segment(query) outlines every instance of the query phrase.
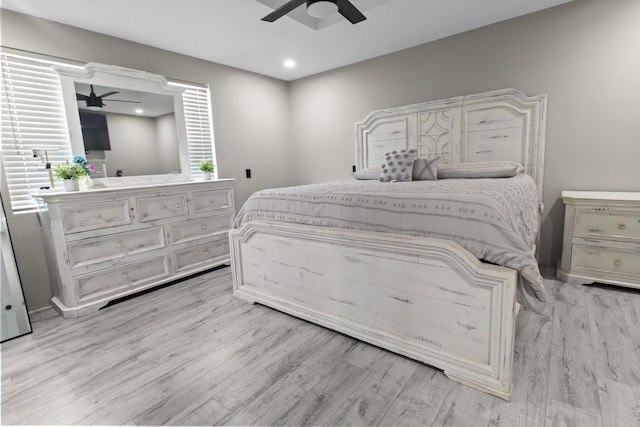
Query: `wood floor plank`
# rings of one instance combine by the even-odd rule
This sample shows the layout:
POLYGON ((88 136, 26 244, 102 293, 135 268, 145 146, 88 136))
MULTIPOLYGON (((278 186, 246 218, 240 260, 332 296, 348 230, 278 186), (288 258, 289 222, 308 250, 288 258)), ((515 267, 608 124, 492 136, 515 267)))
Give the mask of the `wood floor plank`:
POLYGON ((273 421, 272 425, 290 425, 311 426, 327 424, 331 416, 335 413, 363 382, 371 372, 348 363, 344 362, 337 365, 292 406, 273 421))
POLYGON ((378 424, 418 367, 416 362, 385 352, 383 356, 379 358, 375 365, 370 369, 370 373, 352 394, 348 397, 344 403, 328 421, 329 425, 369 426, 378 424))
POLYGON ((440 370, 424 365, 418 367, 398 396, 387 411, 378 425, 385 426, 403 425, 418 426, 427 426, 432 425, 447 395, 454 386, 455 382, 450 381, 440 370))
POLYGON ((553 336, 549 377, 549 385, 548 400, 564 403, 571 406, 589 411, 600 411, 600 406, 591 339, 591 334, 587 307, 567 304, 562 301, 556 301, 555 304, 553 336))
MULTIPOLYGON (((521 308, 516 321, 516 330, 514 346, 514 353, 513 384, 511 402, 497 400, 491 413, 490 422, 491 426, 510 427, 528 427, 543 426, 545 422, 545 415, 549 378, 549 366, 551 354, 554 317, 554 298, 550 298, 543 313, 539 315, 525 308, 521 308)), ((544 280, 545 287, 549 295, 561 295, 562 291, 554 280, 544 280)))
POLYGON ((436 426, 468 426, 481 427, 488 426, 493 408, 496 403, 498 398, 460 384, 455 384, 446 395, 442 405, 439 410, 438 414, 432 424, 436 426))
POLYGON ((587 297, 590 320, 591 335, 597 373, 600 382, 610 380, 634 386, 640 385, 640 362, 626 324, 619 302, 615 296, 604 295, 590 292, 587 297))
POLYGON ((609 427, 628 427, 632 426, 636 427, 640 426, 640 387, 632 386, 614 381, 608 380, 604 380, 601 385, 600 389, 600 395, 602 410, 602 421, 604 426, 609 427))
POLYGON ((582 409, 568 404, 551 399, 547 402, 546 423, 546 427, 602 427, 602 422, 599 411, 582 409))
POLYGON ((523 308, 518 316, 516 326, 512 401, 507 402, 449 380, 436 369, 259 305, 248 304, 232 298, 230 270, 224 268, 132 299, 78 319, 63 319, 52 310, 41 311, 32 318, 34 333, 0 345, 2 374, 1 421, 5 424, 213 425, 230 424, 257 425, 368 425, 527 426, 640 426, 640 360, 640 292, 605 286, 571 286, 546 278, 550 301, 542 316, 523 308))

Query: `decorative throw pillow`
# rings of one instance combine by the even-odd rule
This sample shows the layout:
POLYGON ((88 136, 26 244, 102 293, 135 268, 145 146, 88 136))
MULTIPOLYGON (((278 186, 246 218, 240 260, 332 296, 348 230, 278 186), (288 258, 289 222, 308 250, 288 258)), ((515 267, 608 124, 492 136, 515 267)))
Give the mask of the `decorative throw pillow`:
POLYGON ((375 167, 370 167, 353 172, 352 175, 355 178, 359 180, 379 180, 381 170, 380 166, 373 166, 375 167))
POLYGON ((385 159, 382 165, 382 171, 379 176, 379 180, 385 182, 408 181, 412 180, 413 163, 417 154, 415 149, 407 150, 403 150, 398 151, 396 150, 385 154, 385 159))
POLYGON ((412 180, 437 180, 437 165, 440 159, 436 158, 428 160, 429 159, 415 159, 412 174, 412 180))
POLYGON ((438 165, 437 170, 437 175, 438 179, 456 178, 503 178, 512 177, 524 172, 524 168, 520 163, 508 161, 494 161, 492 162, 476 162, 468 163, 446 164, 438 165))

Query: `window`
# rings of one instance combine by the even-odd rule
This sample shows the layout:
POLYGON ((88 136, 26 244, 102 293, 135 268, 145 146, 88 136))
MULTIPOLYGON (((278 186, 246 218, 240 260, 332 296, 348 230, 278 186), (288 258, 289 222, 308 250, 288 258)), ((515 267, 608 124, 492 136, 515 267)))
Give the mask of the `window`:
MULTIPOLYGON (((210 93, 208 87, 174 83, 170 83, 184 88, 186 90, 182 94, 185 119, 186 133, 188 145, 190 172, 192 176, 198 176, 200 172, 197 165, 200 160, 207 159, 212 159, 215 166, 216 164, 212 125, 210 107, 210 93)), ((217 178, 217 167, 213 175, 217 178)))
MULTIPOLYGON (((61 163, 72 158, 70 141, 62 97, 62 91, 58 74, 52 68, 53 62, 34 60, 8 54, 1 54, 1 143, 2 159, 13 212, 33 211, 38 208, 31 196, 41 188, 50 186, 49 177, 44 162, 34 156, 33 149, 47 149, 49 163, 61 163)), ((62 187, 62 180, 56 180, 56 187, 62 187)))
MULTIPOLYGON (((38 206, 31 196, 44 187, 50 187, 49 176, 44 161, 34 156, 34 149, 47 150, 49 163, 62 163, 73 158, 59 75, 51 67, 61 63, 38 58, 29 58, 5 52, 1 54, 1 139, 0 150, 13 213, 36 211, 38 206)), ((207 86, 194 84, 170 82, 170 84, 184 88, 183 99, 190 171, 192 177, 200 174, 196 164, 203 159, 212 159, 216 164, 210 106, 210 92, 207 86)), ((62 188, 62 180, 55 179, 55 188, 62 188)))

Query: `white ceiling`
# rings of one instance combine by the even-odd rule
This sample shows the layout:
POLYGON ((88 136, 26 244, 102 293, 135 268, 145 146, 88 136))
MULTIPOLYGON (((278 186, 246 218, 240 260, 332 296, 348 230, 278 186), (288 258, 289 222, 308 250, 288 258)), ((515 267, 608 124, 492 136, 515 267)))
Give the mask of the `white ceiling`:
MULTIPOLYGON (((2 8, 28 14, 101 33, 286 80, 292 80, 368 59, 571 1, 565 0, 350 0, 368 19, 354 26, 344 19, 333 19, 337 22, 320 22, 318 31, 288 16, 271 23, 260 21, 263 17, 288 0, 57 0, 0 0, 2 8), (289 70, 282 66, 284 59, 294 59, 297 65, 289 70)), ((296 13, 305 13, 303 5, 296 13)))

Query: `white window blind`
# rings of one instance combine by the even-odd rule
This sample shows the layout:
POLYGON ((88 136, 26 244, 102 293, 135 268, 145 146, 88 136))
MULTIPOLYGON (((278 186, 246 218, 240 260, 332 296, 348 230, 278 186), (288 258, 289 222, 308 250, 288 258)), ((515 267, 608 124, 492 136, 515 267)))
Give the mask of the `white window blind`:
POLYGON ((190 172, 192 176, 198 176, 200 172, 197 165, 200 160, 207 159, 211 159, 216 166, 214 176, 217 177, 217 168, 214 145, 210 106, 210 93, 208 87, 171 83, 184 88, 185 90, 182 95, 189 155, 190 172))
MULTIPOLYGON (((50 186, 49 176, 44 163, 33 155, 33 148, 47 149, 50 163, 61 163, 71 158, 71 146, 64 108, 59 75, 50 67, 55 63, 39 60, 32 60, 7 54, 1 54, 1 143, 2 159, 13 212, 23 212, 37 209, 37 205, 31 196, 41 188, 50 186)), ((62 187, 62 181, 58 179, 55 187, 62 187)))

